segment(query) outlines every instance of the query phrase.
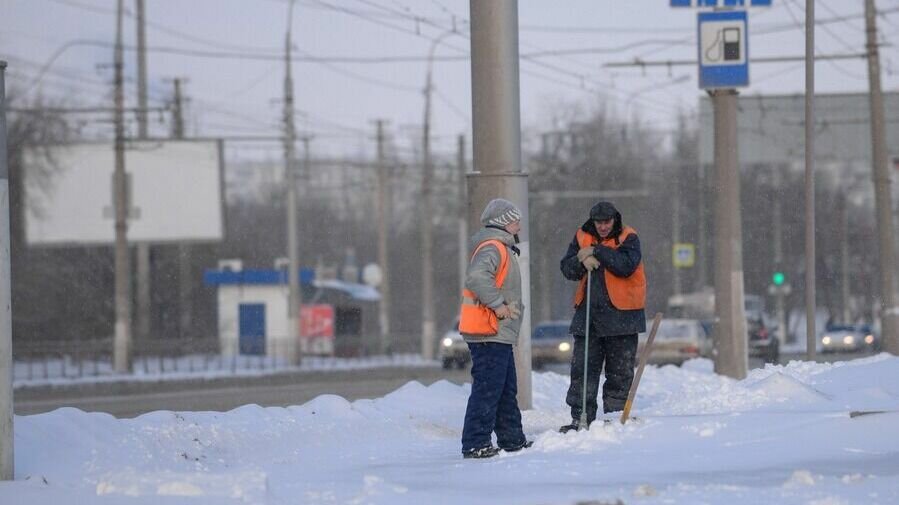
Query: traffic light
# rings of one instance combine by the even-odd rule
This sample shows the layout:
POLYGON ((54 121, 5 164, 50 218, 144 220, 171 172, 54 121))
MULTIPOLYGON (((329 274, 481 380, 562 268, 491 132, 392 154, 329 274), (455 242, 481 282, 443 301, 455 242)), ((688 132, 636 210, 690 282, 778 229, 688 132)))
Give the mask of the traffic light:
POLYGON ((772 278, 772 283, 776 286, 781 286, 785 283, 786 279, 786 277, 784 273, 779 271, 773 273, 772 278))

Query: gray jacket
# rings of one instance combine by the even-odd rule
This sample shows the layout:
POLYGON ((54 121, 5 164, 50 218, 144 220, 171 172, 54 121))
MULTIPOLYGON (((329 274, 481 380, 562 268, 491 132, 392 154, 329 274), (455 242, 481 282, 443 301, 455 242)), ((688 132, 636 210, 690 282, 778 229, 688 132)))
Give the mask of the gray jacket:
MULTIPOLYGON (((480 302, 494 309, 498 308, 504 303, 511 305, 515 302, 523 310, 520 272, 517 255, 513 253, 514 237, 504 230, 484 227, 470 239, 469 257, 480 243, 494 238, 505 244, 509 259, 508 271, 501 289, 495 287, 495 279, 500 263, 500 252, 494 247, 489 245, 484 247, 471 260, 466 271, 465 287, 475 293, 480 302)), ((522 318, 516 319, 504 319, 499 321, 499 330, 497 335, 487 337, 463 334, 465 342, 494 342, 517 345, 522 318)))

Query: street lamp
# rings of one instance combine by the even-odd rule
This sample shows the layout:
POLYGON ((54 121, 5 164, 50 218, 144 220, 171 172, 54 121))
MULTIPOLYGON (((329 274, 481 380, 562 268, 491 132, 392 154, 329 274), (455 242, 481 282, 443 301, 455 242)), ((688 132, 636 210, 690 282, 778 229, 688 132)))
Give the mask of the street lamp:
POLYGON ((433 287, 432 238, 433 230, 431 194, 431 182, 433 174, 433 169, 430 157, 430 124, 433 58, 437 47, 443 40, 457 32, 451 29, 444 32, 432 40, 428 53, 426 80, 423 92, 425 101, 422 141, 423 172, 422 187, 423 210, 421 220, 422 278, 422 340, 421 344, 423 358, 427 360, 434 359, 434 347, 435 329, 433 309, 433 287))

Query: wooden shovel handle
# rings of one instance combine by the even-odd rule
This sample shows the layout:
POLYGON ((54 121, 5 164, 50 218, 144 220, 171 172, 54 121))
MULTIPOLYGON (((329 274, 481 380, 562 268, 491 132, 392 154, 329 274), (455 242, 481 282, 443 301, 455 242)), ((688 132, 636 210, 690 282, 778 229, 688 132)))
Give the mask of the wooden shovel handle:
POLYGON ((629 417, 630 412, 641 377, 652 348, 653 342, 662 318, 663 314, 659 312, 655 314, 649 336, 640 356, 638 368, 633 382, 630 388, 627 400, 620 419, 621 424, 625 424, 629 417))

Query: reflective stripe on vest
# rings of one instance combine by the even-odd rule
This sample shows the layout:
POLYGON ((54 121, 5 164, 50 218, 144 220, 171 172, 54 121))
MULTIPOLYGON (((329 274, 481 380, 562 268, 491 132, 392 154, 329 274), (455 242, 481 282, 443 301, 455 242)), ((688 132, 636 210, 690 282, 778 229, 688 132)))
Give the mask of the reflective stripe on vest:
MULTIPOLYGON (((633 310, 645 308, 646 288, 646 281, 642 258, 636 270, 629 277, 619 277, 610 272, 608 268, 604 268, 604 279, 611 303, 617 310, 633 310)), ((625 226, 618 239, 610 238, 604 240, 599 244, 615 250, 632 234, 636 234, 635 229, 625 226)), ((598 238, 579 229, 576 236, 580 248, 597 245, 598 238)), ((580 281, 575 296, 574 303, 576 308, 582 303, 586 294, 586 274, 580 281)))
MULTIPOLYGON (((465 287, 462 292, 462 301, 460 313, 459 331, 464 334, 490 336, 498 334, 498 320, 494 311, 488 307, 480 303, 475 293, 465 287)), ((490 239, 479 244, 472 254, 471 261, 484 246, 493 245, 498 249, 500 256, 500 263, 495 278, 495 285, 497 289, 501 288, 508 272, 509 262, 508 252, 505 245, 500 240, 490 239)))

